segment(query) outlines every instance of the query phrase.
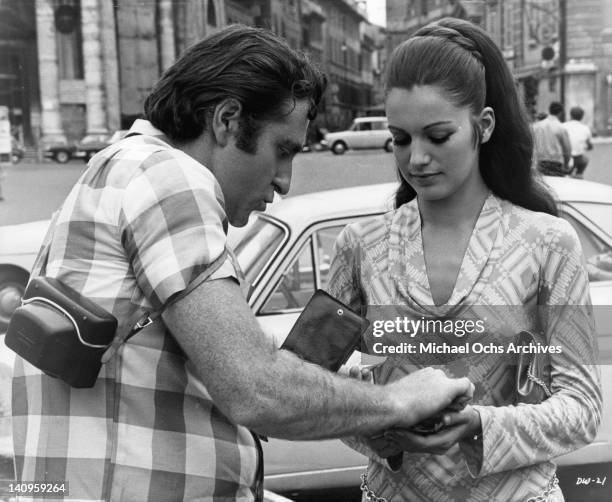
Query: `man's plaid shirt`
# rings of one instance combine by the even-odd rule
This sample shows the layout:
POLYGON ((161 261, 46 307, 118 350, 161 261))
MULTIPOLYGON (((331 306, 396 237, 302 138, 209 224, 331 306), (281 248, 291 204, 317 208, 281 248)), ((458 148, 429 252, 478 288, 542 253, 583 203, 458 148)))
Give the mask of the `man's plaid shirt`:
MULTIPOLYGON (((18 356, 15 364, 12 403, 16 473, 17 479, 32 481, 68 481, 69 499, 118 501, 251 500, 258 453, 250 431, 229 422, 217 408, 187 358, 160 319, 130 339, 102 369, 94 389, 74 389, 60 381, 46 376, 18 356)), ((62 206, 54 230, 46 276, 56 277, 91 299, 125 322, 139 308, 158 310, 175 294, 182 291, 225 250, 227 223, 221 189, 210 171, 183 152, 172 148, 160 132, 143 120, 137 121, 131 131, 137 133, 97 154, 62 206)), ((211 278, 236 276, 229 259, 211 278)))

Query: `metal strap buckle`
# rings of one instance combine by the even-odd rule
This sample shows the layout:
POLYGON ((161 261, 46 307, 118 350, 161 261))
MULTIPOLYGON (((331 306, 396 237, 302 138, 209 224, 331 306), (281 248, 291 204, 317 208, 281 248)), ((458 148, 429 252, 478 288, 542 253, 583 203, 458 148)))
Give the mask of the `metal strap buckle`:
POLYGON ((154 321, 147 313, 146 317, 141 318, 134 326, 134 330, 138 330, 138 331, 148 326, 154 322, 154 321))

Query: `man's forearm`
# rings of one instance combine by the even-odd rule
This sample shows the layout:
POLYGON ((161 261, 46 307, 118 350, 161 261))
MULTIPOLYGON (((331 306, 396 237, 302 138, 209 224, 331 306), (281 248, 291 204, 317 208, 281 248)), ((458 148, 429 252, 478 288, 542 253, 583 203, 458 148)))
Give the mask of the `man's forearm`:
POLYGON ((287 351, 278 350, 274 362, 260 375, 250 375, 251 382, 242 382, 241 391, 250 387, 249 400, 236 400, 236 421, 262 434, 291 439, 319 439, 357 434, 369 434, 391 427, 397 423, 400 413, 404 420, 409 420, 410 410, 398 410, 399 403, 395 402, 387 387, 360 382, 333 374, 312 364, 306 363, 287 351))
POLYGON ((275 348, 271 340, 263 333, 235 283, 229 280, 220 280, 202 284, 192 293, 169 307, 164 314, 164 320, 202 380, 215 404, 231 421, 254 429, 263 434, 294 439, 337 437, 354 434, 367 434, 397 425, 407 427, 449 405, 454 398, 474 390, 467 380, 450 380, 439 370, 423 370, 386 386, 377 386, 338 376, 319 367, 305 362, 289 352, 275 348))

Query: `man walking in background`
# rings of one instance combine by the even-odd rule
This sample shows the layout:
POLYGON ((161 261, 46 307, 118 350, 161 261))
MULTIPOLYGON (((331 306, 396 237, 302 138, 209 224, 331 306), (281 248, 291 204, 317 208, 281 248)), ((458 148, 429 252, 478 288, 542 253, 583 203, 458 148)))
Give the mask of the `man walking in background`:
POLYGON ((568 134, 561 121, 563 117, 564 110, 562 104, 558 102, 552 102, 549 107, 549 114, 545 119, 535 122, 532 127, 534 135, 536 168, 544 175, 557 176, 564 176, 570 173, 571 148, 568 134))
POLYGON ((589 127, 581 122, 584 115, 584 110, 578 106, 570 108, 570 120, 562 124, 568 134, 571 146, 571 154, 573 162, 573 167, 571 173, 573 177, 582 179, 585 170, 588 164, 589 160, 586 154, 586 150, 591 150, 593 146, 591 141, 592 137, 591 131, 589 127))

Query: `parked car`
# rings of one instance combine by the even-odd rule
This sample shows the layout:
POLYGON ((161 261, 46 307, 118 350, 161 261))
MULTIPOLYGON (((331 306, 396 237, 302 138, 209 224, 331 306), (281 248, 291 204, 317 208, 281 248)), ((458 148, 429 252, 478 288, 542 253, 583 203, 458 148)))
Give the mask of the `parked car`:
MULTIPOLYGON (((250 305, 264 331, 280 345, 311 295, 327 283, 333 244, 340 230, 349 222, 379 214, 391 208, 395 184, 383 184, 314 193, 285 199, 271 205, 265 213, 254 213, 246 227, 230 230, 228 238, 249 281, 253 286, 250 305)), ((309 490, 356 486, 367 459, 336 440, 292 442, 271 439, 264 444, 266 488, 286 494, 309 490)), ((558 196, 562 216, 571 222, 579 235, 589 266, 592 299, 595 305, 612 305, 612 186, 567 178, 550 178, 546 180, 558 196)), ((593 444, 559 458, 559 476, 569 502, 572 489, 584 495, 573 500, 584 500, 585 486, 576 486, 576 476, 607 475, 612 467, 612 321, 597 317, 608 314, 609 309, 596 309, 604 399, 604 414, 601 428, 593 444)), ((16 306, 48 223, 44 221, 0 228, 0 303, 5 310, 2 315, 5 323, 16 306)), ((589 501, 609 500, 604 489, 588 496, 589 501)))
POLYGON ((117 130, 111 135, 105 133, 95 134, 91 134, 84 136, 81 140, 74 144, 53 144, 49 145, 45 148, 44 157, 52 159, 60 163, 65 163, 74 158, 80 158, 87 162, 96 153, 111 144, 121 139, 127 134, 128 130, 117 130))
POLYGON ((43 153, 44 157, 55 161, 59 163, 66 163, 73 158, 76 151, 76 145, 72 143, 55 143, 46 145, 43 153))
POLYGON ((112 135, 104 134, 91 134, 84 137, 76 146, 76 150, 74 156, 78 158, 82 158, 87 163, 91 157, 108 146, 122 139, 128 132, 128 130, 117 130, 112 135))
POLYGON ((325 134, 324 138, 327 145, 333 153, 338 155, 343 154, 349 149, 369 149, 384 148, 387 152, 392 152, 392 136, 388 129, 388 125, 387 118, 383 116, 377 117, 364 117, 356 118, 349 129, 345 131, 334 132, 325 134))

